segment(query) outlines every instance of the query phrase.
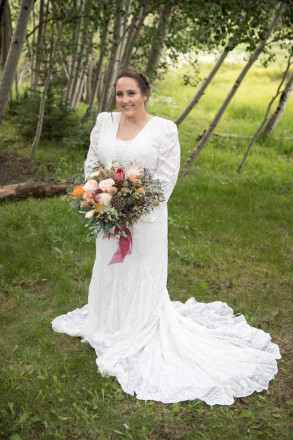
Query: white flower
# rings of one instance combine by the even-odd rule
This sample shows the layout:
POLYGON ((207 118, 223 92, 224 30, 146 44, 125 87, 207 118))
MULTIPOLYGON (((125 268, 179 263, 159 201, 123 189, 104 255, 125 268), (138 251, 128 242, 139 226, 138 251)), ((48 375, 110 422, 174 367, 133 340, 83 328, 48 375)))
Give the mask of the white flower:
POLYGON ((87 181, 83 187, 84 192, 85 191, 89 191, 93 192, 98 188, 98 184, 96 180, 91 179, 87 181))
POLYGON ((110 203, 112 196, 110 194, 106 193, 101 193, 99 196, 99 203, 100 203, 105 206, 108 206, 110 203))
POLYGON ((88 211, 85 215, 85 218, 89 219, 93 217, 95 212, 95 210, 90 210, 92 211, 88 211))
POLYGON ((117 167, 117 161, 114 161, 109 159, 107 160, 106 160, 104 168, 109 171, 110 170, 117 167))
POLYGON ((90 175, 91 180, 93 177, 96 177, 100 175, 100 171, 96 171, 90 175))
POLYGON ((99 188, 103 191, 109 191, 110 187, 111 189, 114 184, 115 186, 115 181, 111 178, 107 178, 109 179, 105 179, 100 182, 98 186, 99 186, 99 188))
POLYGON ((142 165, 140 164, 142 163, 134 162, 127 168, 126 173, 126 177, 130 176, 128 175, 133 175, 140 176, 142 175, 144 171, 142 165))

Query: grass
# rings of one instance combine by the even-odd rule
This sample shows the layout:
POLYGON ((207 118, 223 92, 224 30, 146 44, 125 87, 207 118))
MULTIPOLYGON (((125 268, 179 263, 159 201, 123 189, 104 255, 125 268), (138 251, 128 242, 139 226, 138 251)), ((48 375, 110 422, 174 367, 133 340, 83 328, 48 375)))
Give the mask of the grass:
MULTIPOLYGON (((278 374, 267 391, 238 400, 230 407, 211 407, 199 401, 165 405, 150 401, 139 401, 123 392, 115 378, 104 378, 97 372, 94 349, 77 339, 51 331, 51 320, 58 315, 82 306, 86 301, 95 253, 94 245, 85 238, 83 225, 59 198, 41 200, 5 201, 1 208, 1 345, 1 438, 10 440, 55 439, 93 440, 97 439, 174 440, 289 439, 292 426, 292 271, 293 267, 292 250, 292 142, 286 138, 293 135, 291 102, 271 139, 264 144, 256 144, 241 175, 236 170, 247 145, 247 139, 213 138, 194 165, 180 176, 169 204, 169 273, 168 288, 172 300, 186 301, 191 295, 204 302, 223 300, 233 308, 235 313, 243 313, 250 324, 270 333, 274 341, 280 345, 282 355, 278 374)), ((216 131, 220 132, 251 135, 259 124, 267 103, 276 86, 277 69, 274 65, 267 71, 256 65, 244 82, 216 131)), ((221 71, 196 109, 179 128, 183 162, 194 147, 196 137, 208 123, 239 70, 239 66, 229 66, 221 71)), ((166 79, 157 84, 150 112, 174 119, 195 91, 190 87, 184 88, 177 73, 170 73, 166 79)), ((35 161, 45 168, 51 163, 54 177, 69 177, 81 166, 85 152, 44 142, 37 152, 35 161)), ((0 147, 2 152, 14 151, 26 155, 30 145, 19 138, 11 123, 6 120, 0 147)), ((203 76, 210 66, 203 65, 203 76)))

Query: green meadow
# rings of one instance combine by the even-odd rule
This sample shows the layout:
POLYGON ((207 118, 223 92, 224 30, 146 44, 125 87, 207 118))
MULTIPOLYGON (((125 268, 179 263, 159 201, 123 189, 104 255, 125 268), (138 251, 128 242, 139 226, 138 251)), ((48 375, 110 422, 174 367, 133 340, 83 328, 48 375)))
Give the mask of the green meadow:
MULTIPOLYGON (((168 287, 171 298, 185 302, 192 295, 200 302, 223 301, 233 308, 235 314, 243 313, 249 324, 270 333, 274 342, 279 344, 282 356, 276 378, 270 384, 269 390, 236 400, 232 406, 209 406, 199 400, 170 404, 139 400, 124 393, 115 378, 103 377, 97 371, 94 349, 79 339, 52 332, 51 325, 52 318, 86 304, 96 246, 86 237, 84 225, 60 198, 36 199, 3 202, 0 209, 1 227, 1 379, 1 439, 18 440, 52 439, 89 440, 127 439, 140 440, 209 440, 290 439, 290 425, 292 431, 293 386, 292 349, 293 195, 293 99, 289 103, 281 121, 269 139, 254 146, 241 174, 236 171, 250 140, 260 123, 282 76, 277 62, 266 69, 257 64, 245 79, 216 130, 219 134, 232 134, 236 137, 213 137, 195 163, 181 174, 169 203, 169 272, 168 287)), ((183 163, 196 145, 197 138, 208 125, 241 69, 239 64, 225 63, 198 105, 179 127, 183 163)), ((86 152, 73 146, 41 141, 34 160, 38 167, 39 177, 61 179, 70 177, 82 167, 86 152)), ((165 79, 157 82, 149 106, 149 112, 173 120, 178 116, 195 93, 195 89, 182 83, 182 71, 170 71, 165 79)), ((7 119, 1 128, 0 155, 16 152, 20 155, 29 155, 30 143, 22 139, 11 119, 7 119)), ((200 77, 204 78, 212 66, 207 63, 200 63, 200 77)))

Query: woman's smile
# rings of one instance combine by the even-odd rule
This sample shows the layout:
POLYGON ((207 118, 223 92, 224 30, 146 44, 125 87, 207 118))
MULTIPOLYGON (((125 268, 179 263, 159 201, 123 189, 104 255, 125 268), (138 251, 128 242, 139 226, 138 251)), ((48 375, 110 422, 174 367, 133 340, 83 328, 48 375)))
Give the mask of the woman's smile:
POLYGON ((116 102, 117 106, 121 113, 128 117, 135 117, 141 115, 142 117, 145 113, 145 109, 144 105, 146 100, 146 96, 143 96, 139 87, 134 79, 126 77, 122 77, 117 81, 116 90, 116 102))

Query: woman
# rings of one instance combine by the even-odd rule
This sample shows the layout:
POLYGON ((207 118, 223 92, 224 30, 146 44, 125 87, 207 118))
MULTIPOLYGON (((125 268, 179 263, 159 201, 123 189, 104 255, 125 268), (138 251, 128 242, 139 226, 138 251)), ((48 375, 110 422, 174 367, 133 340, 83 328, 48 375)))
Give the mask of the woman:
POLYGON ((91 142, 85 165, 85 177, 89 176, 96 161, 116 160, 122 163, 137 160, 150 170, 154 177, 166 182, 165 193, 166 201, 151 213, 139 219, 133 226, 133 250, 121 264, 108 265, 117 247, 117 240, 98 237, 96 244, 96 257, 89 290, 88 305, 53 320, 53 330, 75 336, 81 336, 95 348, 98 357, 96 362, 101 373, 116 376, 125 392, 136 395, 138 399, 159 401, 169 403, 199 398, 211 405, 217 404, 228 405, 233 403, 235 397, 242 397, 267 388, 269 380, 273 378, 277 371, 276 359, 280 358, 279 347, 271 342, 270 335, 248 325, 243 316, 234 317, 232 311, 225 303, 217 302, 207 304, 197 303, 193 297, 184 304, 170 301, 166 287, 167 277, 167 203, 177 179, 180 160, 180 150, 176 125, 172 122, 147 113, 145 105, 150 93, 149 81, 143 73, 131 69, 120 73, 115 84, 116 103, 120 113, 100 113, 91 135, 91 142))

